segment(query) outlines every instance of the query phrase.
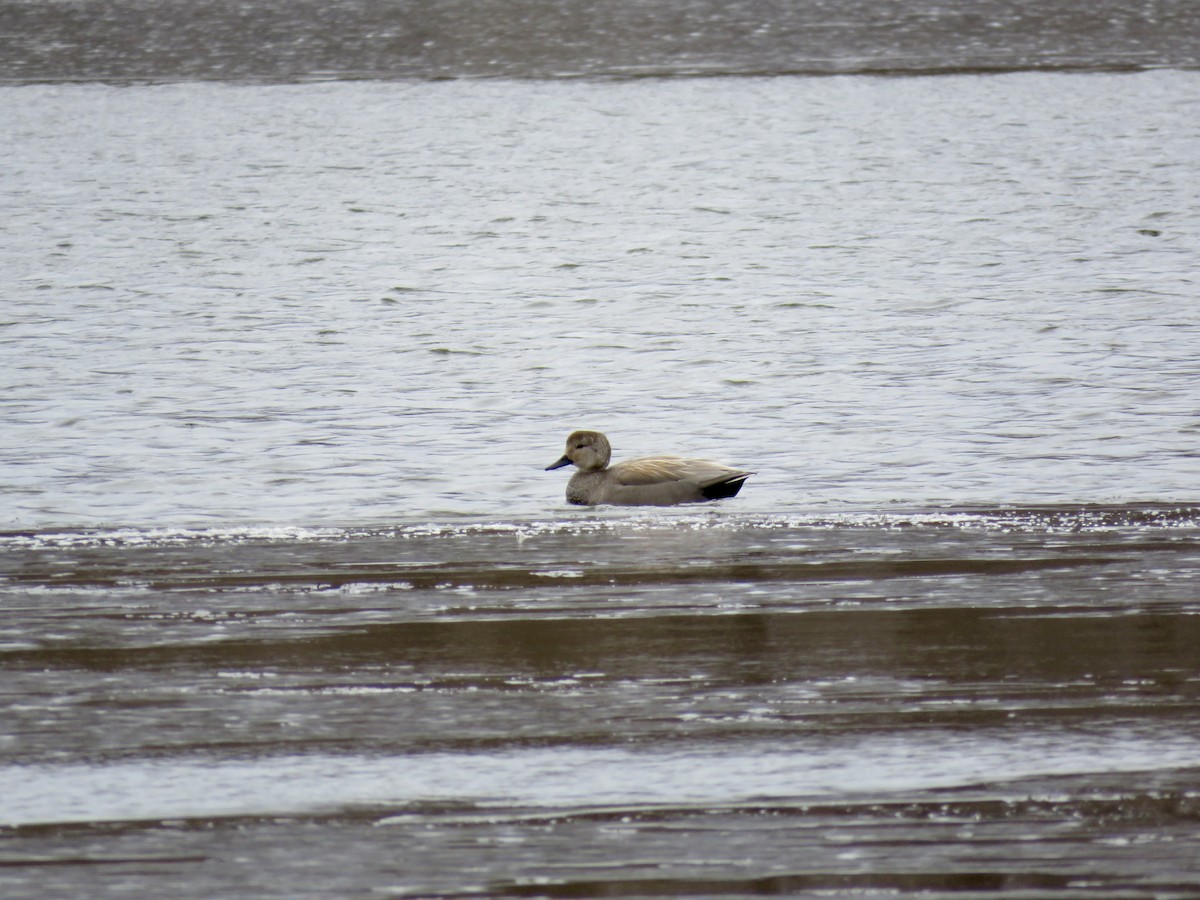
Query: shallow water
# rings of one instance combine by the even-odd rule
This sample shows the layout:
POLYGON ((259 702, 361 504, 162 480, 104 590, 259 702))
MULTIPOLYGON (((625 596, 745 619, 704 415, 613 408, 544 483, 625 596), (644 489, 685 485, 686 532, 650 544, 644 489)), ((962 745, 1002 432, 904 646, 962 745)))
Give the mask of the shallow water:
POLYGON ((651 896, 1194 897, 1200 890, 1200 542, 1196 279, 1200 74, 1179 68, 1123 74, 1068 71, 1186 66, 1196 23, 1176 6, 1017 9, 873 4, 841 19, 815 6, 653 6, 688 27, 619 16, 581 30, 572 5, 506 4, 506 18, 433 4, 417 43, 351 4, 306 16, 244 3, 235 29, 224 9, 193 3, 164 31, 160 7, 16 4, 1 10, 0 78, 56 82, 0 87, 4 150, 0 325, 0 893, 7 897, 651 896), (668 450, 713 457, 757 472, 736 500, 676 510, 567 509, 564 473, 543 471, 575 426, 606 429, 620 457, 668 450), (395 76, 690 74, 719 71, 742 78, 405 81, 395 76), (761 73, 967 71, 941 77, 755 77, 761 73), (353 70, 377 80, 264 86, 250 81, 343 78, 353 70))
POLYGON ((760 516, 707 510, 333 529, 103 530, 9 534, 0 544, 6 622, 0 638, 6 705, 0 776, 0 886, 14 896, 78 892, 273 896, 384 895, 611 896, 887 891, 1005 896, 1189 896, 1200 885, 1196 833, 1200 763, 1200 510, 1188 506, 1128 505, 1113 507, 946 508, 760 516))

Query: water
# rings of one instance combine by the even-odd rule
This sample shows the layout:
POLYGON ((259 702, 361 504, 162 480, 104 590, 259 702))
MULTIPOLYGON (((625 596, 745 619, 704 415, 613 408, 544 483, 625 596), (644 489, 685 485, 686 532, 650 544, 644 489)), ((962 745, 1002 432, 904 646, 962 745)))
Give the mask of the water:
POLYGON ((6 684, 0 882, 11 896, 75 893, 304 896, 348 894, 551 896, 803 893, 808 890, 975 891, 1006 896, 1143 893, 1188 897, 1197 885, 1196 774, 1200 764, 1200 608, 1196 593, 1200 509, 1160 506, 924 510, 757 517, 728 510, 503 521, 315 529, 45 531, 4 538, 2 662, 6 684))
POLYGON ((959 897, 1192 897, 1200 890, 1200 535, 1196 276, 1200 135, 1193 18, 1178 4, 961 8, 950 4, 627 6, 608 19, 570 4, 443 4, 414 17, 391 8, 188 5, 184 14, 118 3, 5 7, 0 321, 0 893, 7 897, 909 895, 959 897), (735 500, 670 510, 568 509, 563 472, 545 472, 572 428, 605 429, 619 457, 673 450, 755 470, 735 500))
POLYGON ((798 4, 759 0, 699 0, 656 2, 611 0, 601 6, 582 0, 440 0, 419 5, 369 3, 362 0, 263 0, 237 4, 222 0, 191 0, 182 8, 137 0, 80 0, 70 5, 14 0, 0 10, 0 33, 7 36, 0 59, 0 79, 24 81, 289 80, 436 77, 629 77, 707 74, 899 73, 1034 70, 1129 70, 1200 65, 1199 25, 1191 0, 1113 0, 994 3, 963 0, 810 0, 798 4))
POLYGON ((575 426, 606 430, 619 457, 664 450, 711 456, 759 472, 739 509, 770 512, 829 502, 1114 502, 1194 500, 1200 397, 1194 361, 1196 233, 1197 75, 1178 71, 1125 75, 1019 74, 989 77, 341 84, 266 87, 198 84, 122 89, 94 85, 9 88, 2 96, 10 132, 6 185, 4 373, 6 528, 85 524, 348 523, 446 515, 540 515, 560 505, 565 478, 542 472, 575 426))

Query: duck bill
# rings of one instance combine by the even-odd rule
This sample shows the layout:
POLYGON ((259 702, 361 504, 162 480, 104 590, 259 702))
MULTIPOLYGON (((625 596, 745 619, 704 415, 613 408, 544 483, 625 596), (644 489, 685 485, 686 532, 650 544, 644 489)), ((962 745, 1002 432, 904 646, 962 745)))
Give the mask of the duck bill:
POLYGON ((557 469, 567 465, 571 463, 571 460, 565 455, 554 463, 546 467, 546 471, 557 469))

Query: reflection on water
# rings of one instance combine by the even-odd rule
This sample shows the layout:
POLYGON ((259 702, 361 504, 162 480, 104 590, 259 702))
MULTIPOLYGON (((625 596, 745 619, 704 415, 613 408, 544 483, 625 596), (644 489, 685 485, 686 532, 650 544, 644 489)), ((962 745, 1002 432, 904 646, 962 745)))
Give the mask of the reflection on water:
POLYGON ((423 806, 434 812, 476 807, 483 816, 509 817, 512 809, 582 811, 611 807, 651 811, 735 808, 750 803, 828 803, 830 795, 841 799, 929 793, 939 789, 1101 771, 1114 776, 1192 768, 1200 764, 1200 742, 1195 735, 1168 740, 1126 729, 1034 734, 1017 727, 956 732, 926 729, 918 755, 909 735, 853 735, 795 739, 779 744, 750 743, 647 750, 577 747, 414 754, 401 757, 279 756, 250 762, 198 760, 154 761, 92 766, 26 766, 0 771, 8 824, 327 814, 355 807, 373 811, 383 825, 402 822, 423 806))

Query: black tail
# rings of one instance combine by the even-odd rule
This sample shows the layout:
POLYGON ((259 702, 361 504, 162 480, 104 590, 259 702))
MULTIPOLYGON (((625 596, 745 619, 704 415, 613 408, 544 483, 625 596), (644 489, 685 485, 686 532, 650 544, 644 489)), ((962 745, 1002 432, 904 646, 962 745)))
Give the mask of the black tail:
POLYGON ((736 496, 739 492, 747 478, 754 473, 740 473, 704 487, 701 492, 705 500, 721 499, 736 496))

